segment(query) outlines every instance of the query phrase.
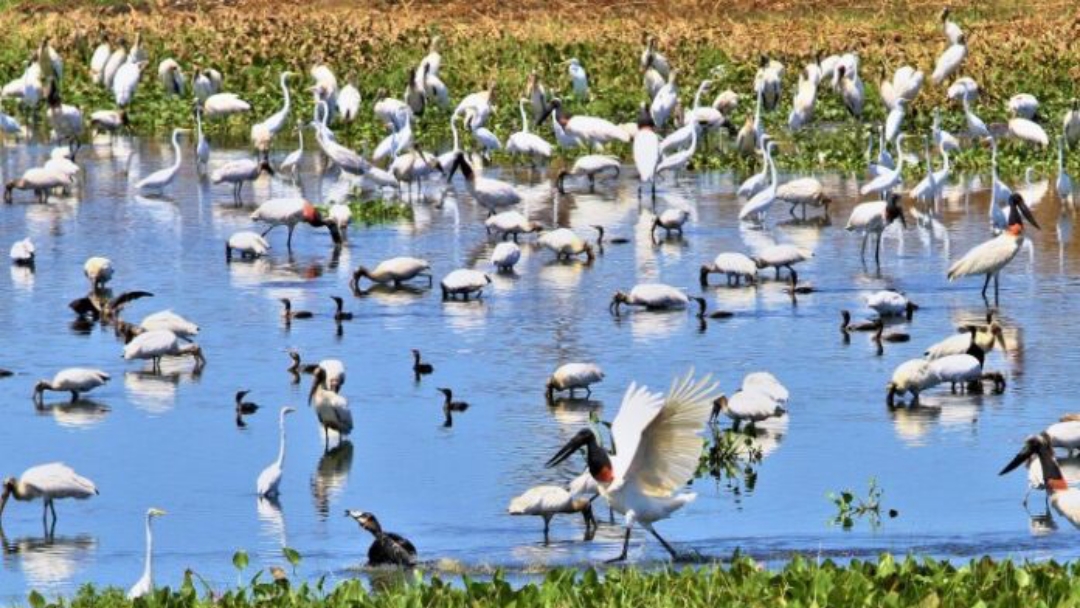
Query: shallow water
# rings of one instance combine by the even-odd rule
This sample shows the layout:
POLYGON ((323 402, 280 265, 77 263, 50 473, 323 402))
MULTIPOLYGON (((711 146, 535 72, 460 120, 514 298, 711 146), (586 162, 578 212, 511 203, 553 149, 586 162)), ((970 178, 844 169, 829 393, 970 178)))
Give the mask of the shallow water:
MULTIPOLYGON (((18 373, 1 381, 0 469, 10 475, 42 462, 62 460, 96 482, 102 495, 83 503, 59 502, 55 539, 43 539, 40 504, 8 504, 0 597, 17 598, 29 588, 67 594, 86 582, 128 587, 142 572, 144 512, 153 505, 170 512, 155 523, 155 576, 159 585, 178 583, 187 567, 217 585, 236 584, 230 557, 237 548, 251 552, 253 569, 282 564, 282 545, 302 552, 301 574, 345 578, 364 562, 369 536, 342 514, 346 507, 373 511, 387 529, 409 536, 429 564, 446 557, 478 572, 491 565, 529 572, 540 565, 586 565, 618 554, 622 529, 604 525, 593 543, 582 543, 579 517, 555 518, 550 547, 542 546, 541 521, 506 516, 509 499, 534 484, 567 482, 582 461, 551 471, 542 464, 587 421, 590 408, 610 420, 631 380, 661 390, 690 367, 714 374, 729 394, 749 371, 771 370, 791 389, 790 420, 769 434, 756 486, 738 495, 710 478, 693 484, 699 500, 656 528, 681 548, 719 559, 738 549, 766 561, 795 552, 843 557, 894 551, 960 558, 983 554, 1041 559, 1080 556, 1067 521, 1056 533, 1041 533, 1021 505, 1025 475, 996 476, 1025 438, 1075 407, 1068 399, 1079 327, 1059 321, 1075 316, 1078 253, 1051 191, 1037 204, 1033 254, 1021 253, 1002 278, 1000 306, 1010 350, 990 354, 987 366, 1006 372, 1010 385, 1002 396, 925 395, 922 410, 889 412, 883 390, 895 366, 985 313, 980 280, 946 283, 948 262, 988 236, 986 179, 964 179, 950 194, 934 232, 916 227, 886 236, 880 275, 859 263, 859 239, 841 229, 858 197, 854 176, 820 176, 834 201, 832 226, 786 224, 787 210, 774 207, 767 230, 751 229, 736 222, 738 177, 724 173, 688 174, 660 189, 655 210, 682 205, 694 214, 684 239, 655 246, 647 238, 654 208, 638 203, 632 169, 588 194, 572 184, 570 194, 554 198, 548 182, 519 173, 531 217, 591 234, 590 224, 604 224, 610 235, 632 237, 628 245, 608 245, 593 266, 554 263, 550 254, 525 245, 517 277, 496 276, 482 303, 441 303, 435 291, 379 293, 345 300, 357 317, 336 334, 329 295, 348 295, 351 269, 393 256, 413 255, 431 260, 436 278, 464 265, 487 270, 492 241, 462 184, 417 206, 413 223, 351 229, 349 245, 334 257, 327 233, 299 227, 289 257, 283 231, 271 234, 272 256, 252 263, 224 263, 221 244, 235 230, 248 228, 251 203, 296 192, 289 184, 264 178, 245 193, 246 209, 233 208, 229 187, 211 187, 186 163, 166 198, 135 197, 126 185, 173 158, 166 141, 137 140, 82 151, 82 188, 45 206, 27 203, 26 192, 0 211, 1 246, 30 235, 39 248, 36 272, 0 272, 0 365, 18 373), (659 280, 698 294, 697 268, 721 251, 752 251, 773 240, 811 248, 817 256, 800 267, 800 278, 821 290, 792 303, 780 284, 704 290, 712 306, 738 313, 701 331, 692 313, 631 313, 615 320, 606 308, 613 291, 659 280), (120 358, 121 346, 109 327, 73 332, 67 302, 86 293, 81 263, 90 255, 108 255, 116 265, 113 289, 154 292, 125 311, 130 322, 167 307, 198 323, 208 366, 195 376, 188 361, 167 361, 161 376, 120 358), (322 434, 305 400, 309 383, 291 384, 285 348, 297 347, 306 359, 341 358, 349 368, 345 390, 357 424, 349 443, 324 456, 322 434), (840 308, 859 310, 862 293, 881 288, 901 289, 922 306, 909 326, 912 342, 889 346, 880 358, 865 334, 845 345, 837 329, 840 308), (113 380, 77 407, 65 407, 66 395, 46 394, 50 409, 36 412, 30 398, 35 381, 71 365, 101 367, 113 380), (871 476, 884 490, 884 506, 900 512, 875 531, 860 521, 852 532, 827 525, 835 510, 825 495, 848 487, 863 496, 871 476), (587 405, 546 406, 542 386, 553 369, 569 361, 596 361, 608 374, 587 405), (289 403, 299 409, 288 421, 288 452, 279 508, 255 499, 255 479, 277 453, 277 409, 289 403), (243 388, 263 407, 241 431, 233 422, 233 393, 243 388), (473 406, 442 429, 441 386, 473 406), (285 296, 318 316, 283 327, 277 298, 285 296), (410 348, 419 348, 437 371, 417 383, 411 376, 410 348)), ((320 175, 310 154, 302 180, 304 195, 319 202, 341 195, 343 183, 320 175)), ((45 156, 47 148, 9 145, 0 149, 2 175, 13 176, 45 156)), ((664 560, 659 544, 635 532, 631 560, 664 560)), ((245 151, 214 151, 214 164, 245 155, 245 151)))

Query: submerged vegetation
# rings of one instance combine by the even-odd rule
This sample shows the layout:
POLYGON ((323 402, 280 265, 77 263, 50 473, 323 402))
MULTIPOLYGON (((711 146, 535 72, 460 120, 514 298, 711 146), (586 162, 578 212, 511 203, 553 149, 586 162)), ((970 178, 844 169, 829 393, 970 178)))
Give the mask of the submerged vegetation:
MULTIPOLYGON (((655 571, 621 569, 574 571, 561 569, 550 572, 542 581, 514 586, 499 572, 486 582, 465 577, 457 584, 435 577, 425 580, 420 576, 372 577, 373 592, 357 578, 331 586, 324 580, 293 585, 284 571, 277 570, 274 577, 256 575, 246 587, 221 591, 209 589, 189 572, 178 590, 163 589, 133 603, 137 606, 167 606, 176 608, 212 606, 242 608, 258 606, 395 607, 401 606, 480 607, 621 606, 679 607, 702 606, 912 606, 969 608, 999 606, 1080 606, 1080 565, 1065 565, 1054 562, 1018 564, 982 559, 959 565, 928 559, 897 560, 887 554, 874 561, 853 561, 843 566, 827 559, 819 563, 797 556, 778 571, 767 570, 748 557, 737 557, 730 565, 655 571)), ((72 598, 59 600, 56 605, 83 608, 132 605, 118 589, 99 590, 87 585, 72 598)), ((48 601, 35 591, 27 601, 34 608, 46 607, 48 601)))
MULTIPOLYGON (((565 95, 568 110, 604 117, 618 123, 635 121, 638 104, 646 99, 638 63, 643 33, 655 34, 659 48, 676 67, 684 105, 704 77, 714 80, 711 96, 730 87, 742 97, 731 119, 737 128, 753 115, 751 85, 761 54, 786 64, 780 107, 763 117, 766 130, 781 140, 780 166, 789 169, 862 169, 870 126, 886 118, 876 87, 883 74, 908 63, 929 73, 945 44, 936 3, 787 3, 775 1, 718 6, 703 1, 668 4, 583 5, 537 2, 510 3, 493 1, 428 3, 402 10, 393 4, 320 2, 298 5, 259 1, 135 3, 94 0, 7 1, 0 4, 6 27, 0 33, 0 81, 17 77, 38 41, 46 34, 68 62, 63 84, 65 100, 89 111, 114 107, 110 94, 89 82, 87 64, 95 46, 105 38, 130 44, 138 31, 151 57, 129 114, 136 131, 162 131, 193 121, 191 100, 166 97, 156 79, 157 62, 173 56, 190 76, 195 66, 218 68, 225 76, 225 88, 253 103, 251 116, 209 126, 211 138, 228 131, 240 133, 281 106, 276 75, 286 68, 304 76, 315 63, 324 62, 336 72, 341 86, 354 77, 363 99, 360 121, 335 127, 343 143, 367 151, 385 134, 372 118, 371 104, 380 89, 398 97, 432 36, 441 36, 444 73, 453 102, 496 81, 493 131, 503 139, 522 127, 517 105, 530 70, 535 68, 550 92, 565 95), (867 98, 864 125, 848 118, 838 94, 822 85, 812 128, 793 134, 785 127, 799 71, 817 56, 848 51, 858 52, 867 98), (578 57, 590 73, 591 99, 587 102, 570 98, 566 60, 578 57)), ((1040 100, 1039 114, 1052 138, 1061 130, 1061 119, 1080 82, 1080 6, 1063 2, 1032 4, 995 1, 954 8, 953 16, 969 34, 970 51, 961 72, 981 84, 978 112, 988 123, 1005 119, 1007 98, 1024 91, 1040 100)), ((943 107, 943 126, 957 133, 965 127, 963 111, 928 80, 909 112, 907 132, 928 133, 932 108, 943 107)), ((999 159, 1003 172, 1018 173, 1031 164, 1045 175, 1054 166, 1054 152, 1009 143, 999 159)), ((431 107, 414 127, 425 149, 449 148, 449 110, 431 107)), ((756 171, 756 160, 736 156, 729 141, 711 137, 696 164, 756 171)), ((988 165, 989 153, 976 145, 953 160, 959 171, 988 165)), ((295 120, 312 116, 312 101, 297 78, 295 120)), ((280 136, 275 145, 283 151, 296 143, 280 136)), ((550 125, 539 128, 550 140, 550 125)), ((612 149, 628 158, 628 149, 612 149)))

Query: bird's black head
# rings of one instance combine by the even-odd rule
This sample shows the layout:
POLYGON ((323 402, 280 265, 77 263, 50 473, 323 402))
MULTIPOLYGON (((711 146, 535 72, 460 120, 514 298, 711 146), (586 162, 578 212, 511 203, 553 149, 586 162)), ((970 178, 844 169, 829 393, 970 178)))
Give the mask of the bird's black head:
POLYGON ((1022 228, 1024 219, 1037 229, 1041 229, 1030 208, 1026 203, 1021 195, 1017 193, 1013 193, 1008 200, 1010 211, 1007 224, 1011 228, 1015 226, 1022 228))
POLYGON ((536 126, 540 126, 548 117, 552 112, 556 112, 556 116, 558 117, 562 110, 562 104, 561 99, 556 97, 551 100, 543 113, 536 121, 536 126))
POLYGON ((369 512, 353 510, 346 510, 345 515, 353 519, 363 528, 374 534, 381 531, 381 527, 375 515, 369 512))
POLYGON ((235 402, 240 403, 251 391, 249 390, 241 390, 236 393, 235 398, 235 402))
POLYGON ((639 107, 639 112, 637 122, 638 129, 655 129, 655 123, 647 106, 645 103, 641 103, 639 107))
POLYGON ((886 206, 886 223, 890 223, 895 220, 899 219, 904 228, 907 228, 906 218, 903 212, 903 208, 901 204, 901 198, 900 194, 894 193, 889 196, 886 206))
POLYGON ((1024 463, 1031 457, 1037 455, 1041 456, 1044 453, 1052 457, 1050 442, 1049 436, 1045 433, 1041 433, 1027 437, 1022 448, 1016 455, 999 473, 999 475, 1005 475, 1024 463))

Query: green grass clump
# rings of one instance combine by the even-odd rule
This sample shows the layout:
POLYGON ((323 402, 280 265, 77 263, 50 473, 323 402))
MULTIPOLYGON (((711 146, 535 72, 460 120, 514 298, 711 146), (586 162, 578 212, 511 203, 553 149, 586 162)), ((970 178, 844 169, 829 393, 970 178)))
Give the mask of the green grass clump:
MULTIPOLYGON (((553 570, 542 581, 515 586, 499 572, 486 582, 465 577, 454 585, 436 576, 425 581, 419 574, 377 577, 373 573, 371 588, 355 578, 329 587, 325 580, 295 584, 279 569, 277 579, 256 575, 245 588, 212 591, 189 573, 178 590, 160 589, 153 596, 130 603, 119 589, 100 590, 86 585, 74 597, 60 599, 55 605, 74 608, 139 606, 181 608, 223 607, 230 608, 281 607, 374 608, 406 607, 473 608, 498 607, 532 608, 593 606, 669 608, 735 606, 916 606, 941 608, 1080 606, 1080 565, 1051 562, 1019 564, 982 558, 960 565, 929 559, 907 558, 899 561, 887 554, 874 561, 855 561, 842 565, 827 559, 819 563, 796 556, 779 570, 768 570, 748 557, 737 557, 729 565, 649 571, 634 569, 584 570, 553 570)), ((48 604, 40 594, 32 593, 27 602, 35 608, 48 604)))
MULTIPOLYGON (((368 226, 412 221, 414 216, 412 207, 405 202, 382 199, 375 199, 365 200, 357 194, 352 194, 344 203, 349 206, 352 216, 352 223, 368 226)), ((325 214, 329 207, 324 207, 319 210, 325 214)))

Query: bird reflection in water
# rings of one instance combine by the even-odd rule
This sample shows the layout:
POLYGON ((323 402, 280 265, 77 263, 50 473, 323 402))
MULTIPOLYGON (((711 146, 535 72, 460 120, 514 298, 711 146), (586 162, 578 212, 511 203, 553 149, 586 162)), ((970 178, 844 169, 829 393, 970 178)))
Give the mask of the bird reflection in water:
POLYGON ((77 574, 89 564, 97 549, 97 538, 88 535, 68 536, 55 536, 50 532, 42 537, 25 537, 8 539, 0 526, 0 542, 5 568, 13 570, 15 563, 22 569, 29 587, 47 593, 57 593, 65 591, 64 587, 70 584, 77 574))
POLYGON ((311 490, 316 509, 321 519, 325 520, 329 514, 330 503, 345 488, 351 470, 354 452, 354 448, 351 442, 345 440, 326 452, 320 459, 317 467, 311 479, 311 490))
POLYGON ((102 422, 111 410, 108 406, 99 402, 87 399, 82 399, 72 402, 60 402, 35 406, 35 410, 40 416, 52 415, 60 426, 70 428, 90 428, 102 422))

